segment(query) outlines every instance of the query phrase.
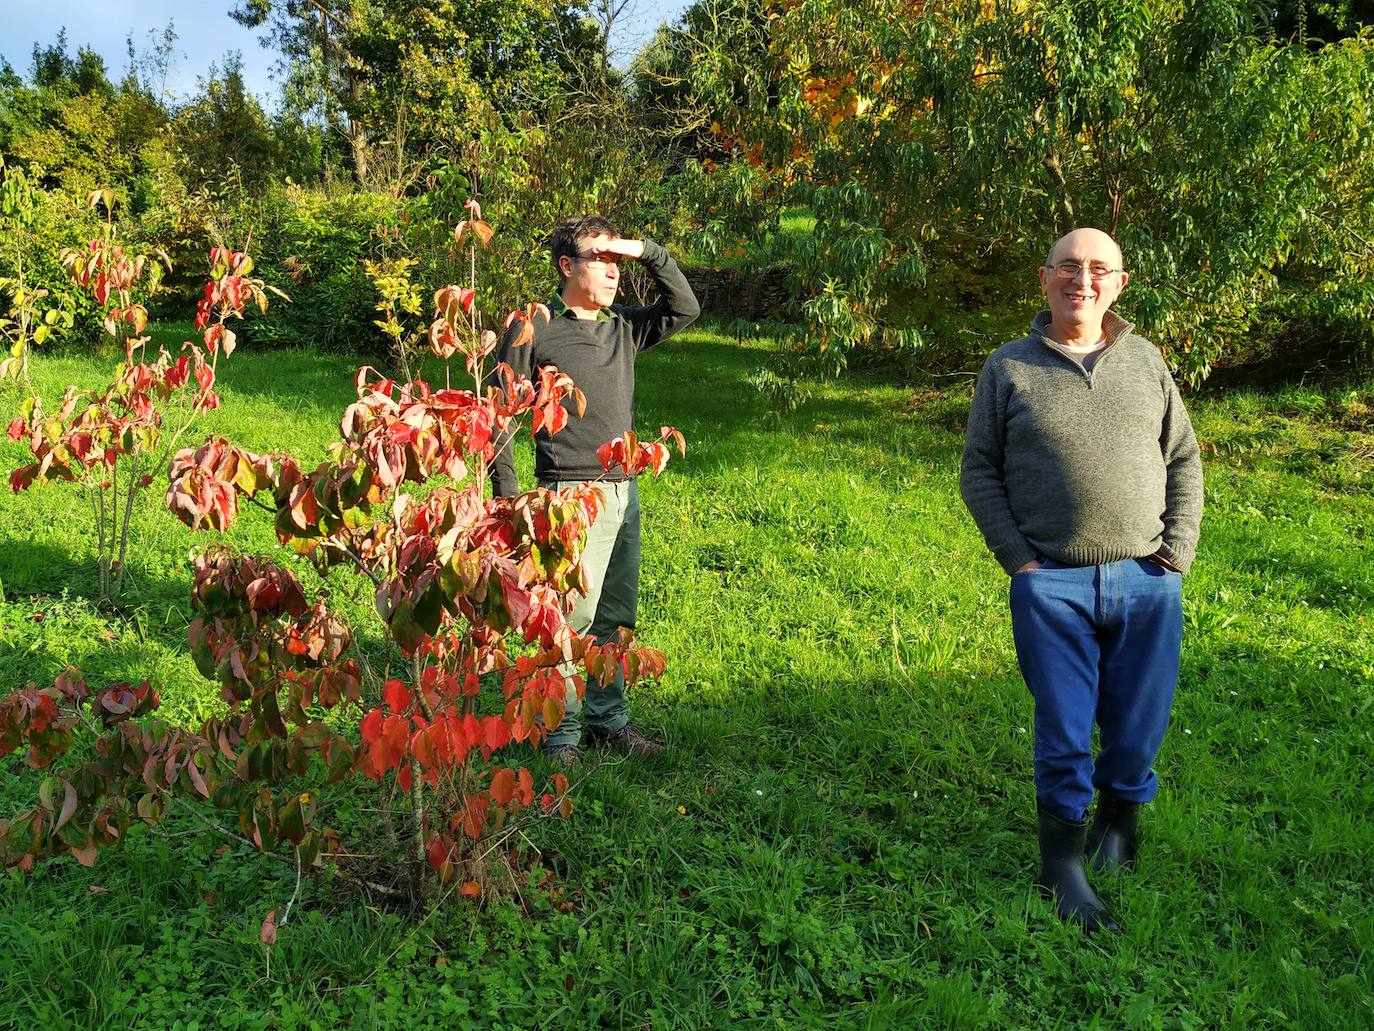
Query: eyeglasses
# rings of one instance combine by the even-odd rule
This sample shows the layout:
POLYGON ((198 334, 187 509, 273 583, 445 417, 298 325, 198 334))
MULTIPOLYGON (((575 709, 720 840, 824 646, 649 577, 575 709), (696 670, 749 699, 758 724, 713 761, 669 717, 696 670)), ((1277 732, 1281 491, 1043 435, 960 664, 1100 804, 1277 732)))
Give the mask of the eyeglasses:
POLYGON ((593 253, 572 255, 573 259, 584 261, 591 267, 619 266, 622 256, 606 252, 595 252, 593 253))
POLYGON ((1112 268, 1102 264, 1094 264, 1084 265, 1080 263, 1066 260, 1051 267, 1058 278, 1066 280, 1076 279, 1084 268, 1088 270, 1090 278, 1095 281, 1104 279, 1114 274, 1124 272, 1123 268, 1112 268))

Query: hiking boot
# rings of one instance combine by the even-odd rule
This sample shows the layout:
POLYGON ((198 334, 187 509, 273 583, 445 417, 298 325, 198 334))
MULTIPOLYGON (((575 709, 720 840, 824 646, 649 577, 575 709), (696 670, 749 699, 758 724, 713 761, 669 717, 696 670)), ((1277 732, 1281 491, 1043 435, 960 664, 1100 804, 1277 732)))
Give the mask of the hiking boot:
POLYGON ((1136 855, 1137 821, 1140 803, 1130 802, 1104 792, 1099 794, 1097 807, 1087 840, 1086 852, 1094 872, 1119 874, 1132 870, 1136 855))
POLYGON ((1098 931, 1117 932, 1121 929, 1088 883, 1083 864, 1083 857, 1087 831, 1087 820, 1067 821, 1038 806, 1038 836, 1042 859, 1036 882, 1046 897, 1055 900, 1060 918, 1080 925, 1088 935, 1098 931))
POLYGON ((543 754, 550 763, 568 770, 576 769, 580 764, 582 757, 581 751, 576 745, 565 744, 563 745, 546 745, 543 750, 543 754))
POLYGON ((634 758, 645 758, 655 756, 664 752, 665 748, 664 744, 648 736, 642 728, 632 722, 627 722, 623 727, 616 731, 608 733, 588 729, 588 738, 590 743, 634 758))

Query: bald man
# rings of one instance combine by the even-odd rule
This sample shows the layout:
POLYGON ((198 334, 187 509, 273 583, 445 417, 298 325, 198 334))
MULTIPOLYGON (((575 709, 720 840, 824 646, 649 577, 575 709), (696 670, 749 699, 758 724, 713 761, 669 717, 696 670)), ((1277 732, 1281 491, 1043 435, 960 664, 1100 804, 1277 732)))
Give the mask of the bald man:
POLYGON ((1177 388, 1159 352, 1111 308, 1129 279, 1117 243, 1098 229, 1073 230, 1054 244, 1038 276, 1048 307, 1035 317, 1026 336, 1002 346, 985 361, 972 401, 961 473, 961 494, 994 557, 1010 576, 1010 608, 1018 664, 1035 703, 1034 769, 1041 864, 1036 884, 1056 899, 1060 915, 1089 931, 1120 929, 1086 879, 1085 853, 1095 873, 1119 873, 1134 862, 1138 808, 1155 797, 1158 783, 1152 765, 1163 740, 1178 674, 1182 627, 1181 581, 1196 554, 1204 488, 1198 446, 1177 388), (1092 755, 1093 725, 1100 729, 1100 751, 1092 755), (1097 805, 1091 830, 1085 817, 1096 793, 1097 805))

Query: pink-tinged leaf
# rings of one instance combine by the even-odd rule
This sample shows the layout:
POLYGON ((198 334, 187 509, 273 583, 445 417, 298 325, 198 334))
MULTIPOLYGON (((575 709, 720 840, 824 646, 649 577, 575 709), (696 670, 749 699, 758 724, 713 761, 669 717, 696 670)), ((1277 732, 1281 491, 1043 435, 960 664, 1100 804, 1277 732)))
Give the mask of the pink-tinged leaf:
POLYGON ((69 822, 77 807, 77 793, 71 784, 64 780, 62 781, 65 791, 65 797, 57 820, 53 828, 54 834, 69 822))
POLYGON ((660 475, 670 459, 668 449, 661 443, 656 442, 645 446, 648 460, 646 464, 652 471, 655 476, 660 475))
POLYGON ((71 846, 71 853, 82 866, 89 868, 94 866, 97 858, 97 849, 93 844, 82 846, 71 846))
POLYGON ((187 762, 185 770, 191 782, 193 788, 202 798, 209 799, 210 793, 201 773, 193 759, 187 762))
POLYGON ((271 910, 265 917, 262 922, 259 932, 259 941, 269 946, 275 944, 277 936, 276 910, 271 910))

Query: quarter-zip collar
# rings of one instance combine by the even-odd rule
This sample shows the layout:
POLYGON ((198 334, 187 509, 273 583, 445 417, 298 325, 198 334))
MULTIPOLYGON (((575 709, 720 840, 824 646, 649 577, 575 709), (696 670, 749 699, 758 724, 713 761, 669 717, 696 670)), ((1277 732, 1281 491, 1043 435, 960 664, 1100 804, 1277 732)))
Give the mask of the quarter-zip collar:
POLYGON ((1097 353, 1091 371, 1061 344, 1048 335, 1052 321, 1052 313, 1046 308, 1035 316, 1030 327, 1029 336, 1039 341, 1072 365, 1087 380, 1090 390, 1094 385, 1096 372, 1109 357, 1117 342, 1133 331, 1134 325, 1110 310, 1105 313, 1102 327, 1106 345, 1097 353))

